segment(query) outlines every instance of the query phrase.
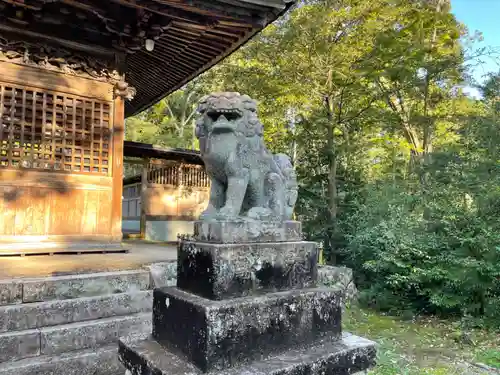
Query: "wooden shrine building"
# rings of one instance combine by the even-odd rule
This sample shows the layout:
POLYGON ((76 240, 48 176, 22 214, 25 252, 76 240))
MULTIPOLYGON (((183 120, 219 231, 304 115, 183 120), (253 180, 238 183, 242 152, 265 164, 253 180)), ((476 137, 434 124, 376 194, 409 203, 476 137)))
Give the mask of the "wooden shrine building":
POLYGON ((148 144, 124 141, 125 166, 131 163, 135 168, 127 172, 123 182, 122 219, 122 227, 124 234, 131 235, 150 241, 175 242, 178 234, 187 234, 193 232, 193 222, 208 205, 210 181, 204 169, 203 161, 198 151, 181 149, 163 148, 148 144), (127 157, 137 158, 135 160, 127 157))
POLYGON ((139 112, 185 84, 232 52, 284 12, 292 4, 289 0, 12 0, 0 0, 0 254, 35 247, 70 249, 85 249, 92 246, 118 246, 122 238, 122 189, 124 118, 139 112))

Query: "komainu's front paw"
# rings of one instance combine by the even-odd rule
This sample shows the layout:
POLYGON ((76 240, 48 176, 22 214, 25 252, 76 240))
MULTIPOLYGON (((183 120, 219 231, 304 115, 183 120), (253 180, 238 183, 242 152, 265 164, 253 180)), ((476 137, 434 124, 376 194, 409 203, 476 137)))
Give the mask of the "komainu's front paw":
POLYGON ((217 214, 217 218, 219 219, 223 219, 227 220, 228 219, 232 219, 237 217, 237 213, 235 211, 232 207, 225 206, 221 208, 217 214))
POLYGON ((261 207, 252 207, 248 212, 247 216, 250 218, 257 220, 269 220, 273 218, 273 213, 269 208, 261 207))
POLYGON ((217 215, 217 211, 214 207, 210 206, 207 209, 200 214, 200 219, 203 220, 212 219, 216 217, 217 215))

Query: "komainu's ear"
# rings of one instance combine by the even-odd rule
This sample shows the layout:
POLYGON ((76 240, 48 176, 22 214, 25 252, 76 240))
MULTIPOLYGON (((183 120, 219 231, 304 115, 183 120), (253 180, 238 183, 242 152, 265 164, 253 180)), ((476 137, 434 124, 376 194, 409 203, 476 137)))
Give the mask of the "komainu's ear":
POLYGON ((207 132, 206 131, 205 123, 204 122, 203 117, 201 117, 197 119, 195 125, 195 135, 197 138, 201 138, 206 136, 207 132))

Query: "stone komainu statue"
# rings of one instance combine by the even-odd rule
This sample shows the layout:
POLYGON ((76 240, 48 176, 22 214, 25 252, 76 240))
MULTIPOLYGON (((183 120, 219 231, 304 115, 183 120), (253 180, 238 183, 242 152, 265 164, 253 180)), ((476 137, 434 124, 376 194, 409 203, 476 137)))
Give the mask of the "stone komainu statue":
POLYGON ((233 92, 223 92, 212 94, 201 99, 198 107, 199 117, 196 123, 196 135, 200 142, 200 149, 207 173, 211 180, 211 187, 209 204, 200 219, 229 219, 241 216, 261 220, 291 220, 297 196, 297 178, 290 159, 286 154, 271 154, 263 142, 263 126, 256 115, 257 103, 248 96, 233 92))

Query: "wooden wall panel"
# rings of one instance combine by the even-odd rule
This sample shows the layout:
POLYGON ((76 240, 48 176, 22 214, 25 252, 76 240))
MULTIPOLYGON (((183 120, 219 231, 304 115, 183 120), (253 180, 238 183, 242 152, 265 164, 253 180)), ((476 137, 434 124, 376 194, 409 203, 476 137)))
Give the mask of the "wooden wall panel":
POLYGON ((145 196, 146 200, 144 203, 145 216, 154 215, 162 215, 177 216, 178 212, 177 207, 177 188, 169 186, 158 185, 153 187, 148 186, 145 196))
POLYGON ((113 184, 122 178, 121 169, 123 134, 123 118, 116 120, 114 114, 123 117, 123 103, 115 110, 112 85, 105 83, 68 77, 52 72, 0 62, 0 241, 21 241, 39 236, 53 238, 58 241, 77 240, 117 241, 122 238, 116 233, 116 227, 121 228, 121 185, 113 193, 113 184), (118 213, 112 213, 118 203, 118 213))
POLYGON ((112 228, 111 224, 112 208, 112 195, 111 191, 99 191, 99 198, 98 213, 97 215, 99 224, 97 228, 98 234, 106 234, 111 233, 112 228))
POLYGON ((77 235, 81 234, 82 221, 84 220, 85 214, 85 190, 76 189, 65 194, 61 194, 56 192, 52 192, 51 202, 52 206, 52 211, 51 216, 57 218, 55 226, 50 229, 48 234, 73 235, 77 235))
POLYGON ((47 199, 38 199, 35 194, 32 194, 30 199, 31 221, 31 233, 26 234, 47 234, 49 231, 49 226, 50 208, 47 199))
POLYGON ((44 234, 51 234, 64 235, 68 234, 69 224, 67 218, 68 213, 64 211, 66 211, 68 207, 67 204, 68 203, 64 196, 60 195, 60 197, 56 192, 50 191, 48 195, 48 202, 50 209, 50 214, 48 228, 48 233, 44 234))
MULTIPOLYGON (((0 236, 10 236, 14 235, 23 236, 31 235, 38 236, 68 235, 75 236, 91 236, 97 234, 103 235, 110 234, 111 226, 111 188, 104 190, 93 190, 77 187, 65 192, 51 190, 50 188, 24 186, 17 189, 16 197, 12 199, 10 193, 4 194, 0 197, 0 236)), ((12 187, 0 186, 1 192, 10 191, 12 187)), ((3 185, 7 183, 2 180, 3 185)))
POLYGON ((82 225, 81 230, 82 235, 93 235, 97 234, 98 220, 99 191, 93 190, 89 190, 84 192, 85 196, 85 202, 84 217, 82 221, 82 225))
POLYGON ((181 194, 181 198, 178 202, 178 213, 180 216, 195 217, 199 217, 203 210, 205 210, 208 204, 209 193, 207 189, 186 189, 186 191, 181 194))
POLYGON ((147 217, 155 216, 164 217, 175 217, 194 218, 198 217, 208 204, 209 192, 208 188, 196 188, 180 189, 172 186, 160 185, 149 185, 146 191, 145 213, 147 217))
POLYGON ((4 223, 3 230, 3 234, 8 235, 15 235, 16 213, 16 205, 12 198, 14 192, 14 188, 9 188, 4 190, 3 205, 3 217, 4 223))
POLYGON ((15 235, 29 235, 31 230, 32 222, 31 208, 32 202, 31 194, 32 192, 32 188, 28 188, 27 191, 28 194, 23 194, 23 199, 16 202, 15 207, 15 224, 14 229, 15 235))

